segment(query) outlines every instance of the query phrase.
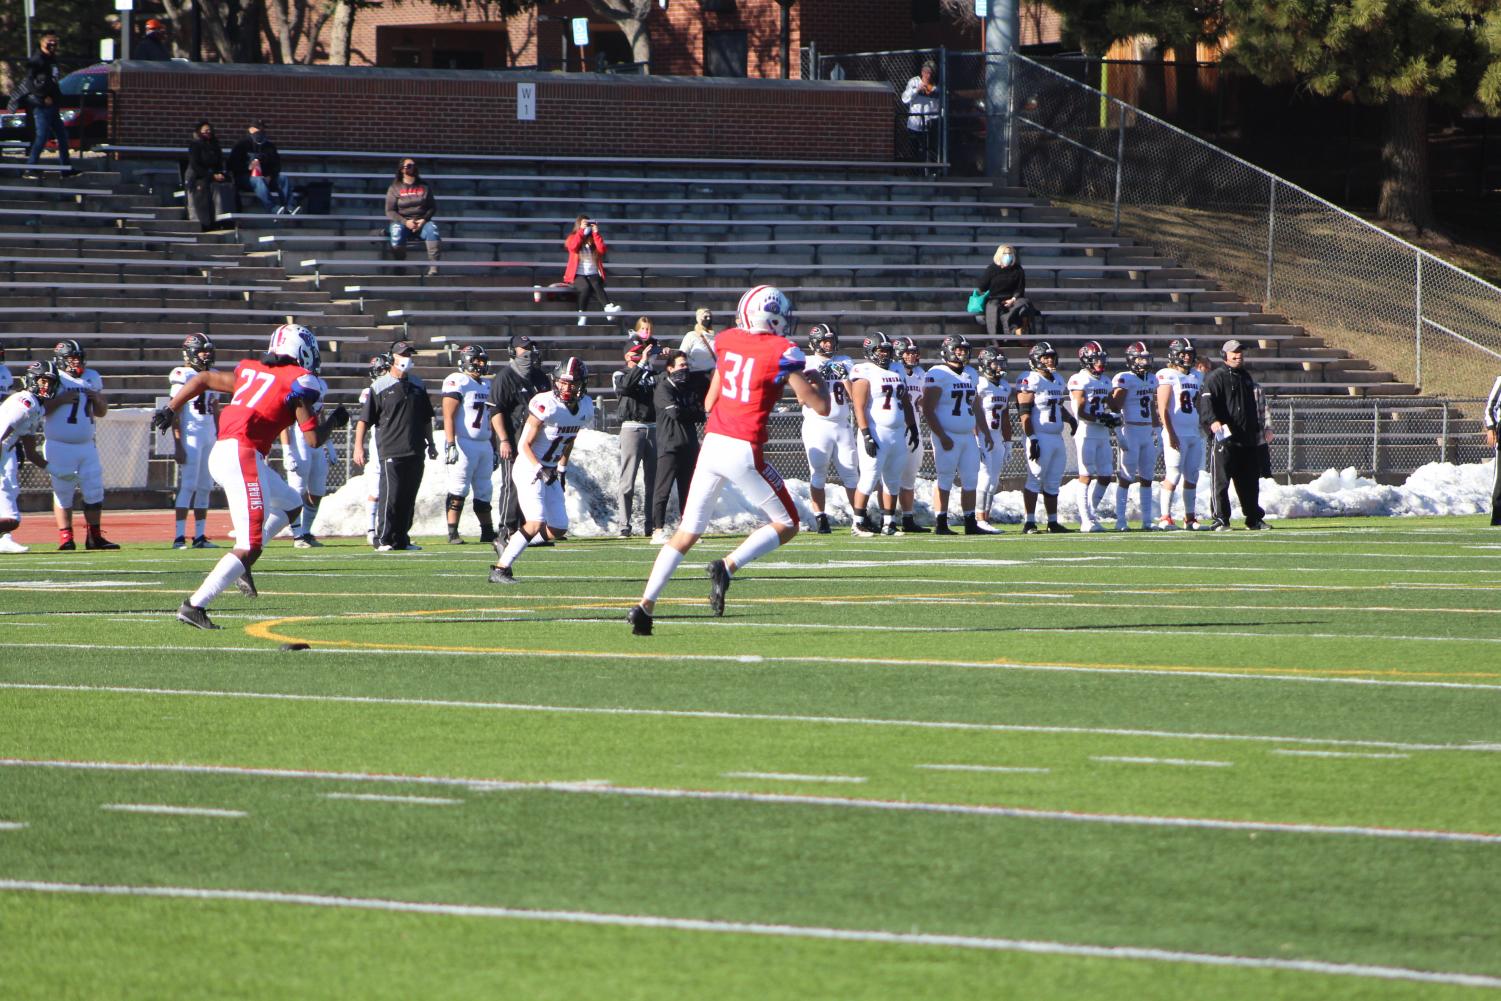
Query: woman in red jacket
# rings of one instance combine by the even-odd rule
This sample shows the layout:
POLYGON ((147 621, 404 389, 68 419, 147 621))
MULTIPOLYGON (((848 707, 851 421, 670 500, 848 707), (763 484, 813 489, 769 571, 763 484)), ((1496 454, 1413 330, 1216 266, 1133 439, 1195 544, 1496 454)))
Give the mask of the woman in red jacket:
POLYGON ((605 288, 604 258, 607 252, 607 246, 596 225, 586 213, 576 217, 575 228, 564 241, 569 254, 568 264, 563 281, 574 286, 577 295, 578 325, 586 325, 585 311, 591 298, 596 299, 605 313, 616 313, 622 308, 609 300, 605 288))

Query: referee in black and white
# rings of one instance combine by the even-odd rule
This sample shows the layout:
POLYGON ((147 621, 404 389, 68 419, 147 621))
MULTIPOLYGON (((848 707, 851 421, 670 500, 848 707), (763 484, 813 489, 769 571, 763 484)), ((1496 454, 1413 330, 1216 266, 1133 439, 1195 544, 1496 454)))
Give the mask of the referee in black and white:
POLYGON ((1210 465, 1213 489, 1211 504, 1214 530, 1228 530, 1230 526, 1229 484, 1233 482, 1247 526, 1251 530, 1267 529, 1259 502, 1260 446, 1269 441, 1260 416, 1255 382, 1244 366, 1244 347, 1238 339, 1225 341, 1221 350, 1224 364, 1206 375, 1200 396, 1200 419, 1210 446, 1210 465))
MULTIPOLYGON (((1495 449, 1498 445, 1498 435, 1501 435, 1501 377, 1498 377, 1493 385, 1487 400, 1483 417, 1484 436, 1486 444, 1495 449)), ((1501 526, 1501 449, 1497 449, 1497 456, 1494 462, 1495 472, 1494 476, 1490 525, 1501 526)))
POLYGON ((426 458, 437 458, 433 439, 435 410, 422 382, 413 372, 416 350, 410 342, 400 341, 391 346, 392 364, 388 373, 373 383, 360 420, 375 429, 380 461, 380 505, 376 528, 376 548, 378 552, 415 551, 421 548, 411 542, 410 533, 426 458))

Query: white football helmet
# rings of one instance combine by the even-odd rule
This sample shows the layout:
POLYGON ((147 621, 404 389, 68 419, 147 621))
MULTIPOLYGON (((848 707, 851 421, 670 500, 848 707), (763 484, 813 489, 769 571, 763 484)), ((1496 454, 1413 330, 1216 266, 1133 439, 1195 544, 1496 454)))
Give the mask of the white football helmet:
POLYGON ((273 331, 267 350, 267 354, 283 357, 309 370, 313 370, 318 366, 320 352, 316 337, 312 331, 303 325, 288 323, 280 326, 273 331))
POLYGON ((754 333, 771 333, 786 337, 791 337, 795 322, 791 303, 781 291, 771 285, 758 285, 747 291, 739 301, 736 312, 736 324, 740 329, 754 333))

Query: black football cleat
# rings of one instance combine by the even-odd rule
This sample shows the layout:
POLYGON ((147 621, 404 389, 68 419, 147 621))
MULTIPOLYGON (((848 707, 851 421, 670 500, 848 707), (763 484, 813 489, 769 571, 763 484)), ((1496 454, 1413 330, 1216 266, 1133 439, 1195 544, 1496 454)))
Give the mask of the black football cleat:
POLYGON ((77 550, 76 543, 70 539, 70 540, 60 543, 58 547, 58 551, 64 551, 69 552, 77 550))
POLYGON ((707 565, 706 570, 711 579, 711 590, 709 598, 709 605, 714 616, 722 616, 724 611, 726 594, 731 582, 731 576, 723 560, 714 560, 707 565))
POLYGON ((221 628, 212 622, 205 609, 193 605, 186 601, 179 607, 176 617, 179 621, 199 629, 208 630, 217 630, 221 628))
POLYGON ((1040 534, 1040 531, 1034 522, 1026 522, 1022 530, 1022 534, 1027 535, 1031 535, 1040 534))
POLYGON ((509 567, 498 566, 492 566, 488 579, 489 583, 494 584, 513 584, 516 582, 512 571, 509 567))
POLYGON ((628 612, 627 619, 631 626, 633 636, 652 636, 653 622, 653 616, 638 604, 628 612))
POLYGON ((258 598, 258 592, 251 572, 248 567, 235 582, 236 589, 246 598, 258 598))
POLYGON ((85 547, 86 550, 120 550, 120 545, 109 541, 101 535, 86 538, 85 547))
POLYGON ((824 535, 831 534, 831 529, 826 512, 815 515, 815 534, 822 534, 824 535))
POLYGON ((909 515, 903 517, 901 525, 903 532, 908 533, 929 533, 931 530, 918 524, 913 516, 909 515))
POLYGON ((1049 522, 1046 529, 1049 534, 1066 534, 1071 533, 1075 531, 1057 522, 1049 522))
POLYGON ((935 521, 934 534, 947 536, 959 534, 948 526, 948 520, 946 515, 939 515, 935 521))

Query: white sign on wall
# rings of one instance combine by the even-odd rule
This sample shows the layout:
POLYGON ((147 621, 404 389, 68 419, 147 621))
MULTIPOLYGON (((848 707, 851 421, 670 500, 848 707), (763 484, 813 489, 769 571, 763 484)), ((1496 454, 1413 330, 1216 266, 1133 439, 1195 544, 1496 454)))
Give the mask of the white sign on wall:
POLYGON ((534 121, 536 117, 536 83, 519 83, 517 87, 517 108, 516 112, 518 121, 534 121))
POLYGON ((579 47, 586 47, 589 43, 589 35, 588 18, 577 17, 571 19, 572 35, 574 44, 579 47))

